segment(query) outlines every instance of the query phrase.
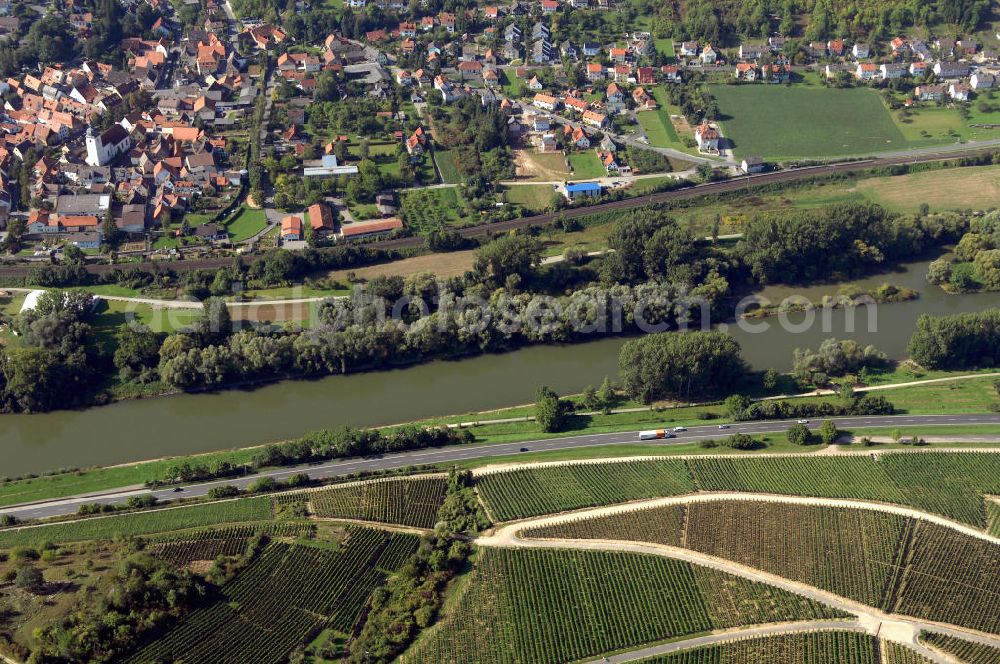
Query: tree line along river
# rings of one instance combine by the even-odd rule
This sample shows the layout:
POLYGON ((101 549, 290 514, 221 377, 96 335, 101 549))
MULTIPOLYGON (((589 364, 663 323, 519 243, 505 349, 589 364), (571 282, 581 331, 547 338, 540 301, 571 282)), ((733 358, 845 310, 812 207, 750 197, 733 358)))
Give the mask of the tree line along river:
MULTIPOLYGON (((490 409, 530 402, 537 385, 546 384, 560 393, 574 393, 617 373, 618 351, 625 338, 607 338, 596 341, 562 346, 534 346, 507 353, 453 361, 439 361, 395 370, 276 383, 253 389, 179 395, 130 401, 79 411, 57 411, 38 415, 0 415, 0 447, 3 451, 0 475, 12 476, 64 467, 103 465, 258 444, 297 436, 320 427, 385 425, 436 416, 490 409)), ((998 293, 988 293, 950 296, 925 282, 927 262, 907 264, 900 271, 851 282, 867 290, 886 282, 920 291, 920 299, 877 307, 875 331, 869 331, 867 313, 863 308, 854 312, 855 332, 845 330, 849 314, 841 309, 831 311, 824 327, 822 314, 816 313, 814 323, 794 330, 809 314, 789 314, 786 326, 776 317, 750 321, 753 326, 767 325, 765 332, 754 332, 739 324, 725 327, 742 345, 744 358, 755 368, 790 369, 793 348, 817 347, 826 337, 849 338, 875 345, 896 360, 901 358, 920 314, 945 315, 986 309, 1000 304, 998 293)), ((824 294, 836 294, 837 286, 794 287, 770 287, 760 294, 776 302, 789 295, 800 295, 817 302, 824 294)))

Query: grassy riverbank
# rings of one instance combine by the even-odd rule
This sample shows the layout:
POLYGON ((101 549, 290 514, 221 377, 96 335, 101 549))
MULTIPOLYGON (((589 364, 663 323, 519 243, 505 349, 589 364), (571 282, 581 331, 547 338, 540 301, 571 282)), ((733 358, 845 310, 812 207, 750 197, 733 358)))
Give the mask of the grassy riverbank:
MULTIPOLYGON (((517 442, 555 438, 578 433, 611 433, 663 426, 692 426, 727 421, 726 409, 720 404, 699 406, 661 407, 630 412, 588 415, 574 414, 569 417, 567 427, 560 433, 543 433, 533 420, 493 423, 487 421, 531 417, 533 406, 522 406, 480 413, 470 413, 421 421, 424 426, 483 422, 471 428, 479 443, 517 442)), ((200 465, 210 465, 216 461, 227 461, 234 465, 248 464, 256 448, 243 448, 205 454, 69 472, 0 483, 0 506, 55 499, 87 493, 104 492, 125 487, 138 487, 149 481, 161 478, 169 467, 185 460, 195 461, 200 465)), ((924 384, 876 391, 890 399, 899 411, 911 414, 985 413, 995 408, 1000 401, 993 386, 995 378, 979 377, 952 382, 924 384)), ((963 374, 943 372, 929 372, 917 376, 902 369, 881 377, 888 384, 950 377, 963 374)), ((904 431, 905 435, 987 434, 1000 433, 1000 429, 986 432, 982 427, 933 427, 933 431, 904 431)), ((664 449, 655 445, 616 446, 610 451, 615 454, 634 454, 636 449, 664 449)), ((635 402, 623 400, 615 406, 622 410, 643 407, 635 402)), ((803 397, 804 401, 836 400, 833 396, 803 397)), ((785 451, 779 441, 767 448, 768 452, 785 451)), ((592 449, 585 452, 567 451, 569 455, 594 453, 592 449)), ((610 453, 601 447, 603 456, 610 453)))

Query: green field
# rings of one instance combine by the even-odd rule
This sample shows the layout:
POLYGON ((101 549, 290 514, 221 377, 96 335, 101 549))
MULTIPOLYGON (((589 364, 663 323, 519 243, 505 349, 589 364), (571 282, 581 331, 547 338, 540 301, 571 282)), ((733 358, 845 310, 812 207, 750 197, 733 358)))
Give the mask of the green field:
POLYGON ((475 662, 482 664, 505 662, 528 662, 541 663, 574 661, 623 648, 740 625, 838 616, 834 610, 786 591, 680 561, 655 556, 626 553, 527 549, 483 548, 475 568, 445 617, 404 655, 402 662, 475 662))
POLYGON ((541 184, 539 185, 519 185, 507 187, 504 191, 507 202, 512 204, 519 205, 532 212, 541 212, 547 209, 558 195, 551 185, 541 184))
POLYGON ((643 129, 650 144, 654 147, 673 147, 679 142, 667 112, 663 108, 641 111, 635 115, 643 129))
POLYGON ((867 456, 837 457, 725 457, 568 465, 520 469, 482 475, 477 482, 479 494, 496 521, 505 521, 574 509, 625 502, 631 500, 688 493, 692 491, 735 491, 876 501, 902 504, 983 528, 987 525, 982 495, 1000 493, 1000 455, 988 453, 958 453, 936 452, 924 454, 888 454, 876 461, 867 456))
POLYGON ((445 184, 460 184, 462 180, 455 165, 453 155, 449 150, 435 149, 433 153, 433 157, 435 161, 442 180, 445 184))
POLYGON ((592 179, 601 178, 607 176, 607 172, 597 155, 593 150, 588 150, 584 152, 572 153, 568 154, 568 160, 573 170, 573 179, 577 180, 582 179, 592 179))
POLYGON ((877 93, 868 89, 837 89, 793 87, 770 85, 712 85, 709 89, 718 102, 724 135, 732 142, 736 156, 758 155, 771 159, 805 158, 844 155, 864 155, 880 151, 902 150, 911 146, 888 113, 877 93))
POLYGON ((524 92, 525 82, 516 77, 512 71, 504 69, 500 71, 501 86, 505 94, 512 99, 520 98, 524 92))
POLYGON ((312 513, 321 518, 347 518, 425 528, 433 528, 447 489, 447 480, 441 477, 394 479, 326 488, 319 491, 287 496, 291 500, 308 500, 312 513))
POLYGON ((238 242, 246 240, 252 237, 264 229, 267 224, 266 216, 264 210, 260 209, 251 209, 244 206, 237 215, 227 223, 227 229, 233 242, 238 242))
POLYGON ((255 497, 208 504, 149 511, 103 517, 96 517, 61 523, 0 531, 0 548, 23 546, 36 546, 46 542, 67 542, 98 539, 112 539, 117 536, 135 536, 224 523, 267 520, 271 518, 271 503, 268 497, 255 497))

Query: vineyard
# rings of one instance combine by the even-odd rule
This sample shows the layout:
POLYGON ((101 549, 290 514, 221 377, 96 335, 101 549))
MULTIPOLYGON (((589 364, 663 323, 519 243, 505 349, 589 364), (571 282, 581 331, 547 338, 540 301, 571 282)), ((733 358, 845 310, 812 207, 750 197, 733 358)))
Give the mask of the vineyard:
POLYGON ((217 524, 267 520, 272 517, 270 500, 264 496, 201 505, 146 511, 106 517, 97 517, 42 526, 16 529, 0 530, 0 549, 24 546, 37 546, 45 542, 66 542, 146 535, 217 524))
POLYGON ((901 644, 890 641, 884 641, 883 645, 885 656, 883 660, 884 664, 933 664, 933 661, 921 655, 915 651, 901 644))
POLYGON ((582 508, 691 492, 694 488, 683 460, 655 460, 596 464, 574 464, 514 470, 485 475, 478 480, 478 491, 496 520, 505 521, 582 508))
POLYGON ((746 664, 750 662, 758 662, 770 664, 877 664, 879 660, 877 650, 878 644, 874 638, 861 632, 849 631, 824 631, 747 639, 683 651, 659 657, 642 660, 642 664, 746 664))
POLYGON ((519 469, 484 475, 478 479, 478 491, 496 520, 503 521, 639 499, 681 494, 693 491, 738 491, 879 501, 908 505, 983 528, 988 524, 983 494, 1000 494, 1000 453, 936 453, 886 454, 876 460, 868 456, 828 457, 726 457, 585 464, 519 469))
POLYGON ((418 537, 363 528, 349 528, 339 548, 334 550, 306 545, 275 543, 269 545, 252 564, 221 588, 222 598, 188 615, 164 636, 134 654, 128 662, 176 661, 211 664, 284 661, 292 649, 314 630, 324 625, 348 633, 356 623, 370 595, 390 571, 397 569, 417 549, 418 537))
POLYGON ((925 633, 920 637, 923 642, 935 649, 953 656, 965 664, 995 664, 1000 661, 1000 649, 936 633, 925 633))
POLYGON ((474 662, 485 664, 504 662, 549 662, 570 661, 630 646, 740 625, 840 616, 837 611, 783 590, 677 560, 641 554, 530 549, 483 548, 471 577, 449 612, 404 658, 407 662, 474 662))
POLYGON ((809 585, 888 611, 1000 634, 1000 546, 947 527, 907 517, 868 510, 747 501, 714 501, 654 508, 578 520, 526 531, 527 537, 640 541, 679 546, 729 560, 809 585))
POLYGON ((592 518, 581 518, 571 521, 544 527, 524 530, 524 535, 531 538, 554 539, 585 539, 639 541, 675 546, 683 546, 683 534, 687 509, 687 505, 678 505, 626 511, 592 518))
POLYGON ((904 517, 863 510, 841 509, 774 503, 719 501, 632 511, 528 531, 527 536, 544 538, 613 539, 681 546, 824 589, 873 606, 880 606, 895 577, 898 553, 902 546, 908 520, 904 517))
POLYGON ((253 536, 260 534, 276 537, 296 538, 312 536, 315 531, 315 525, 308 523, 280 522, 261 522, 228 526, 220 528, 199 530, 185 533, 173 533, 160 537, 159 541, 151 542, 151 551, 158 557, 175 566, 185 566, 194 561, 206 560, 211 561, 220 556, 234 556, 244 554, 253 536))
POLYGON ((425 528, 433 528, 447 489, 447 480, 443 477, 391 479, 328 488, 306 494, 315 516, 331 518, 350 518, 383 523, 397 524, 425 528))
POLYGON ((949 623, 993 633, 1000 633, 1000 546, 961 534, 936 524, 918 522, 910 547, 909 564, 903 574, 897 601, 894 608, 896 612, 949 623))

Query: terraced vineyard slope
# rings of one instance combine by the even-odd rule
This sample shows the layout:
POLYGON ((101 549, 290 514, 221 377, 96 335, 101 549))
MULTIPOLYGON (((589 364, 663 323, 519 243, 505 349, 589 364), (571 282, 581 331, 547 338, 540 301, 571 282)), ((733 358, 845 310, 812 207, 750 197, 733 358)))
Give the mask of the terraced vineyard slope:
POLYGON ((793 634, 740 640, 673 653, 667 655, 641 660, 642 664, 747 664, 753 662, 772 664, 877 664, 879 660, 877 651, 878 643, 874 638, 864 633, 851 631, 824 631, 811 633, 793 634))
POLYGON ((869 456, 815 457, 724 457, 579 464, 519 469, 482 475, 477 481, 478 491, 496 520, 505 521, 588 507, 613 504, 638 499, 676 495, 694 491, 733 491, 865 500, 907 505, 985 529, 987 523, 983 495, 1000 494, 1000 454, 984 453, 929 452, 882 454, 876 460, 869 456))
POLYGON ((753 501, 719 500, 643 509, 525 530, 525 536, 538 538, 613 539, 680 546, 748 566, 834 593, 883 610, 1000 634, 1000 545, 952 529, 919 519, 872 510, 753 501))
POLYGON ((926 644, 939 651, 955 657, 964 664, 994 664, 1000 661, 1000 649, 975 643, 961 639, 936 633, 926 633, 921 636, 921 640, 926 644))
POLYGON ((283 662, 290 651, 313 630, 325 625, 341 632, 351 631, 370 595, 390 571, 397 569, 416 549, 419 539, 413 535, 393 534, 366 528, 349 528, 338 551, 316 546, 273 543, 246 569, 222 587, 220 599, 188 615, 163 637, 137 652, 127 661, 137 663, 183 660, 184 664, 231 662, 283 662))
POLYGON ((695 489, 684 460, 662 460, 622 462, 602 464, 575 464, 512 470, 483 476, 477 483, 478 490, 496 521, 507 521, 580 508, 611 504, 632 500, 687 493, 695 489))
POLYGON ((378 481, 331 487, 302 495, 309 501, 313 513, 318 517, 355 519, 432 529, 448 488, 446 477, 427 477, 382 480, 378 481))
POLYGON ((403 657, 405 662, 474 662, 485 664, 508 662, 563 662, 684 635, 737 626, 791 620, 838 617, 840 612, 786 591, 680 561, 649 555, 614 552, 593 552, 532 549, 481 548, 473 575, 446 616, 403 657))
POLYGON ((527 536, 544 538, 615 539, 681 546, 824 589, 873 606, 880 606, 896 576, 897 559, 902 548, 908 520, 904 517, 869 511, 774 503, 731 501, 715 501, 639 510, 527 531, 527 536))

